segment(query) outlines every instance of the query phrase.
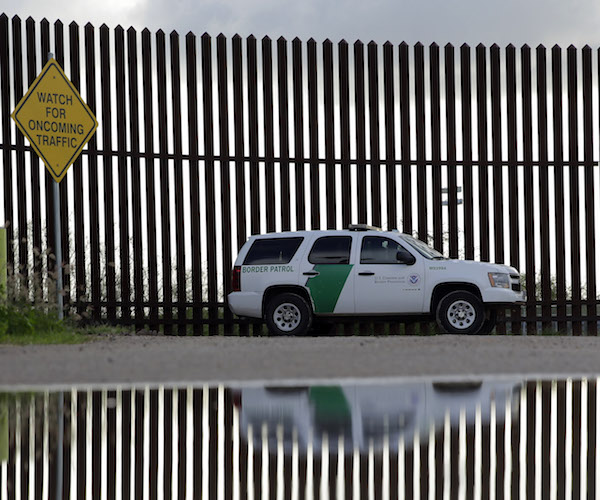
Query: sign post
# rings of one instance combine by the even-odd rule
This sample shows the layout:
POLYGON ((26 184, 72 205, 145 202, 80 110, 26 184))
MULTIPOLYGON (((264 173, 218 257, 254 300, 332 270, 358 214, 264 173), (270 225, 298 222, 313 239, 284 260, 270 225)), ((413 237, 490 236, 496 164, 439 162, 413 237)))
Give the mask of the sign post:
POLYGON ((7 245, 6 228, 0 226, 0 303, 7 298, 7 245))
MULTIPOLYGON (((86 143, 90 140, 98 125, 95 117, 50 52, 48 61, 17 106, 11 116, 19 129, 28 139, 35 152, 40 156, 54 180, 53 186, 55 233, 55 252, 57 271, 57 300, 58 318, 63 320, 63 272, 59 185, 71 164, 77 159, 86 143)), ((63 392, 58 394, 58 437, 56 499, 63 499, 63 490, 64 403, 63 392)))
POLYGON ((83 148, 93 135, 98 125, 95 117, 50 52, 48 61, 17 106, 11 116, 19 129, 28 139, 32 147, 42 160, 55 181, 53 186, 55 233, 55 252, 57 271, 57 310, 59 319, 63 319, 63 274, 59 185, 69 168, 81 153, 83 148))

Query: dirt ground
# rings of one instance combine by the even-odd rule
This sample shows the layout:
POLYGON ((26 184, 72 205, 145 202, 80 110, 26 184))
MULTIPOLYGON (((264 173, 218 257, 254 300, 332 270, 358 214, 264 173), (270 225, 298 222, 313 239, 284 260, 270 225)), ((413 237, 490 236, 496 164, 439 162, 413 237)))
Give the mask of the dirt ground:
POLYGON ((247 382, 341 378, 348 379, 432 376, 447 378, 478 377, 487 375, 518 374, 544 376, 589 375, 600 374, 600 338, 582 337, 440 336, 427 337, 353 337, 285 338, 180 337, 128 336, 108 338, 81 345, 0 346, 0 388, 12 389, 35 386, 84 386, 134 384, 247 382))

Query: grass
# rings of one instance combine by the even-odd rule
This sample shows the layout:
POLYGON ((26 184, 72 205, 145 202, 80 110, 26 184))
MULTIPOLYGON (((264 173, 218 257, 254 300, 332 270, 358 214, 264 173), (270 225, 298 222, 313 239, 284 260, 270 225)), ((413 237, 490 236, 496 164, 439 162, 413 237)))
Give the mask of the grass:
POLYGON ((114 327, 106 325, 91 325, 69 319, 59 320, 55 312, 49 312, 28 303, 11 303, 0 304, 0 344, 24 345, 35 344, 75 344, 84 343, 102 337, 117 335, 122 335, 130 330, 126 327, 114 327))

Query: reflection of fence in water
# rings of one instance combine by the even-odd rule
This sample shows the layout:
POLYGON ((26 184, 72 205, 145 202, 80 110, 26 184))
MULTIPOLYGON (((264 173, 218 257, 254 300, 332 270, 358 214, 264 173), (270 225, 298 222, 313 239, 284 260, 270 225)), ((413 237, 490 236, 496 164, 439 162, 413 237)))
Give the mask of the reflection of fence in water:
MULTIPOLYGON (((74 390, 64 395, 64 498, 199 498, 267 498, 348 498, 355 494, 354 498, 433 498, 480 498, 494 492, 499 499, 509 490, 509 497, 548 498, 594 495, 597 480, 598 426, 597 381, 568 381, 529 382, 513 397, 499 397, 487 408, 476 406, 445 413, 440 421, 421 422, 423 432, 398 433, 392 441, 387 433, 378 444, 371 440, 363 446, 332 434, 314 437, 302 445, 301 430, 250 423, 255 429, 243 429, 239 397, 233 389, 201 387, 124 390, 74 390), (292 446, 283 443, 289 434, 292 446)), ((57 427, 57 393, 4 395, 1 402, 9 411, 9 459, 0 466, 0 499, 49 498, 56 487, 57 427)))

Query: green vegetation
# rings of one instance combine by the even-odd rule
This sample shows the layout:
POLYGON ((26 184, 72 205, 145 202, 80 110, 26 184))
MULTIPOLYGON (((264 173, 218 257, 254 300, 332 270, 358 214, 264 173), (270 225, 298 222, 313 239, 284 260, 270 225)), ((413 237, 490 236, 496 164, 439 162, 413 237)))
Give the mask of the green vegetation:
POLYGON ((30 304, 22 303, 6 303, 0 305, 0 343, 16 344, 21 345, 34 343, 39 344, 68 344, 85 342, 99 335, 111 333, 107 327, 88 326, 82 326, 72 321, 58 319, 55 313, 45 311, 30 304))

